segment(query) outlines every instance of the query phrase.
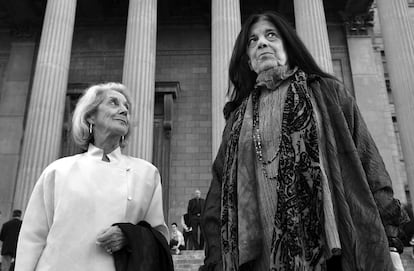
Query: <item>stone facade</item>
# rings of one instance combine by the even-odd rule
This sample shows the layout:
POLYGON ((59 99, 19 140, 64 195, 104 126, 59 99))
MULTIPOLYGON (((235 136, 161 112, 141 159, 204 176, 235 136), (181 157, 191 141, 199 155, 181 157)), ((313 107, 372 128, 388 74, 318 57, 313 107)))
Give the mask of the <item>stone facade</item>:
MULTIPOLYGON (((165 1, 159 1, 158 21, 156 30, 155 83, 179 82, 179 88, 172 103, 172 123, 171 130, 166 136, 169 147, 169 169, 163 189, 168 194, 166 216, 168 223, 180 222, 180 216, 186 212, 188 200, 192 197, 195 189, 200 189, 205 198, 211 179, 211 165, 215 155, 216 147, 213 138, 220 138, 220 133, 215 132, 220 121, 221 109, 217 110, 213 107, 213 95, 225 98, 227 86, 217 89, 212 89, 213 76, 218 76, 213 70, 212 60, 214 48, 221 47, 212 45, 212 30, 211 22, 204 10, 205 1, 195 4, 177 2, 177 8, 169 12, 165 1)), ((405 189, 407 183, 406 174, 398 146, 399 140, 395 135, 392 119, 395 115, 393 107, 389 105, 389 95, 386 88, 387 70, 382 58, 383 40, 378 21, 374 20, 374 27, 367 32, 359 33, 352 33, 345 31, 343 22, 338 19, 338 8, 330 1, 325 1, 326 23, 320 26, 327 29, 333 73, 340 78, 355 97, 384 158, 387 167, 394 181, 396 195, 402 202, 406 202, 405 189)), ((0 22, 0 210, 3 215, 0 219, 0 224, 7 220, 11 211, 15 207, 25 208, 16 204, 16 191, 19 185, 30 192, 32 180, 17 181, 22 161, 22 147, 27 129, 26 123, 34 77, 40 37, 35 35, 10 34, 11 26, 0 22)), ((112 81, 123 81, 124 62, 127 28, 125 6, 119 12, 122 16, 116 16, 107 22, 101 18, 80 18, 76 15, 67 81, 67 96, 78 97, 82 88, 94 83, 112 81)), ((262 0, 257 4, 267 8, 280 9, 293 25, 295 21, 292 1, 274 1, 280 3, 274 6, 268 1, 262 0)), ((245 18, 252 10, 252 3, 240 7, 241 18, 245 18)), ((156 97, 154 115, 163 103, 156 97)), ((414 18, 414 7, 409 10, 412 25, 414 18)), ((69 116, 68 104, 66 102, 65 117, 69 116)), ((67 129, 65 121, 62 128, 67 129)), ((82 11, 83 6, 76 12, 82 11)), ((166 113, 161 110, 161 115, 166 113)))

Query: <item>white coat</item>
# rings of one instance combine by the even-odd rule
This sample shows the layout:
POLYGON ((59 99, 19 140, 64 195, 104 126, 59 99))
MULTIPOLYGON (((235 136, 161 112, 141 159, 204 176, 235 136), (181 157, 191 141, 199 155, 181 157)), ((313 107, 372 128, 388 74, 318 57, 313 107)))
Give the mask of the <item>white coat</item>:
POLYGON ((162 193, 160 176, 156 167, 144 160, 127 156, 122 154, 120 148, 107 155, 111 162, 102 161, 103 151, 91 144, 87 152, 57 160, 48 166, 41 175, 35 186, 26 210, 18 242, 15 271, 22 271, 67 271, 87 270, 92 271, 114 271, 115 267, 112 256, 96 243, 96 238, 100 231, 109 227, 114 223, 127 222, 135 224, 143 219, 157 229, 169 240, 168 228, 165 223, 163 214, 162 193))

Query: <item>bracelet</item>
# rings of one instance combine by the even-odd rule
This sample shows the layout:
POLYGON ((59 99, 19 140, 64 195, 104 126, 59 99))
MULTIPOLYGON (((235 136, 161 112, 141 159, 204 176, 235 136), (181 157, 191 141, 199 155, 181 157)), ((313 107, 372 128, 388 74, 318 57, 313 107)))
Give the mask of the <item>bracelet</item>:
POLYGON ((392 252, 398 252, 397 248, 395 247, 389 247, 391 253, 392 252))

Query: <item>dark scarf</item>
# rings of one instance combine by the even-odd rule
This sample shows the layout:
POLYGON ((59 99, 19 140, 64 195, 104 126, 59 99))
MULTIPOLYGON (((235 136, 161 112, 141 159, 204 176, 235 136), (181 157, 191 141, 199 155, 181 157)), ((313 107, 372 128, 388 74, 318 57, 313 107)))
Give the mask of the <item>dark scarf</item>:
MULTIPOLYGON (((322 237, 323 233, 322 222, 323 217, 321 174, 319 158, 317 127, 306 81, 306 76, 304 72, 299 70, 294 75, 293 79, 288 88, 283 113, 279 149, 279 168, 277 177, 265 179, 277 182, 278 192, 277 210, 274 219, 274 226, 271 251, 270 264, 271 270, 314 270, 320 261, 322 254, 322 237)), ((238 246, 237 195, 237 164, 238 142, 241 128, 247 104, 247 98, 235 112, 235 118, 226 150, 225 162, 223 170, 221 221, 222 223, 221 234, 224 271, 238 270, 239 258, 238 246)), ((253 129, 258 129, 260 87, 254 90, 252 96, 254 120, 253 129)), ((257 157, 263 165, 263 171, 266 177, 266 160, 261 155, 260 133, 253 131, 257 157)))

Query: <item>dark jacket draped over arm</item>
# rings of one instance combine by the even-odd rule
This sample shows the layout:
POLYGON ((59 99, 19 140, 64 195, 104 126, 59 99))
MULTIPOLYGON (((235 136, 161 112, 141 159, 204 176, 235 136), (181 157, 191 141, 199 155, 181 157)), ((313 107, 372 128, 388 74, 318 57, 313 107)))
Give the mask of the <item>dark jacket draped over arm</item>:
POLYGON ((128 242, 126 246, 113 254, 115 263, 116 271, 153 271, 157 270, 168 271, 174 271, 173 263, 168 244, 164 236, 157 230, 153 228, 145 221, 141 221, 136 225, 129 223, 120 223, 116 224, 123 232, 128 242))

